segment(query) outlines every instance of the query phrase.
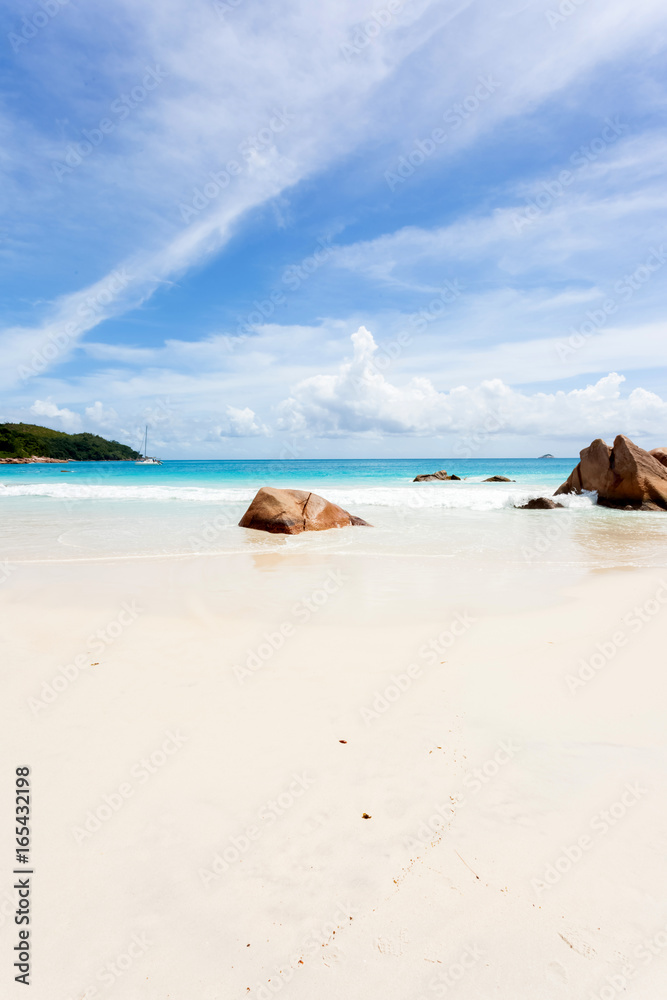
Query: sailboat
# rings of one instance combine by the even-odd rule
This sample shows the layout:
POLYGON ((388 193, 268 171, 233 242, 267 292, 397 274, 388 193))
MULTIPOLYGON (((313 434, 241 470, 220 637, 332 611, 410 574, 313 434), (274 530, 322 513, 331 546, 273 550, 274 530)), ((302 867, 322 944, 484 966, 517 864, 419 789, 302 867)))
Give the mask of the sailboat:
POLYGON ((162 465, 162 462, 158 459, 154 457, 149 457, 147 454, 147 436, 148 426, 146 426, 145 431, 144 448, 144 452, 143 456, 135 461, 135 464, 142 465, 162 465))

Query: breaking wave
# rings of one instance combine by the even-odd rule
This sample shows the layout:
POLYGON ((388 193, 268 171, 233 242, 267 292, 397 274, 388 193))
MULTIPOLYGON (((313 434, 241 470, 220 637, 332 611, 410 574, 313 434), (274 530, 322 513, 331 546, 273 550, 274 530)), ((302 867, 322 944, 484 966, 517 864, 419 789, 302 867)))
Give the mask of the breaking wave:
MULTIPOLYGON (((554 488, 520 484, 474 483, 467 482, 400 486, 338 487, 325 484, 299 485, 303 489, 312 489, 345 508, 357 506, 410 508, 415 510, 441 508, 449 509, 498 510, 515 506, 535 497, 552 495, 554 488)), ((49 483, 0 485, 0 497, 39 497, 65 501, 150 501, 155 503, 178 502, 187 504, 226 505, 248 504, 256 492, 256 487, 229 487, 223 488, 170 485, 132 485, 49 483)), ((558 499, 568 508, 585 508, 595 504, 595 493, 578 496, 563 496, 558 499)))

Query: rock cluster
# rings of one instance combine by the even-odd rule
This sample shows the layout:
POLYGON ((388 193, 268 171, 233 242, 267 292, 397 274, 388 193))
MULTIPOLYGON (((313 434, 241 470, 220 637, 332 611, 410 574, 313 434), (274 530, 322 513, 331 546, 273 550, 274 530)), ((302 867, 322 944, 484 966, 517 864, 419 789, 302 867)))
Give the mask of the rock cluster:
POLYGON ((441 470, 431 474, 421 474, 416 476, 412 482, 437 481, 460 481, 462 478, 455 475, 448 475, 446 470, 441 470))
POLYGON ((624 435, 617 435, 611 448, 601 439, 597 439, 580 452, 580 461, 568 478, 558 489, 554 495, 592 491, 598 492, 598 504, 609 507, 649 511, 667 510, 667 449, 661 448, 648 452, 636 445, 624 435))
POLYGON ((31 457, 19 458, 0 458, 0 464, 27 464, 40 463, 63 464, 71 460, 68 459, 57 459, 40 456, 29 456, 31 457))

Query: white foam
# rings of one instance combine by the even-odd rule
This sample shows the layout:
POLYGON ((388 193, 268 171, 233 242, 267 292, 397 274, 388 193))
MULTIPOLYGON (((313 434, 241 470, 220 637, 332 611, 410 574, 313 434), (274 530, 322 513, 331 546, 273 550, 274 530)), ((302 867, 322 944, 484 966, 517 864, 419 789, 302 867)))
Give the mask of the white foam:
MULTIPOLYGON (((476 483, 392 486, 383 486, 338 488, 314 483, 312 489, 333 502, 348 509, 357 506, 408 508, 412 510, 442 508, 447 509, 498 510, 522 504, 533 498, 551 495, 553 488, 516 484, 476 483)), ((177 501, 190 504, 231 505, 248 504, 255 494, 256 487, 236 487, 216 488, 172 485, 139 485, 83 484, 58 483, 0 485, 0 497, 43 497, 66 501, 93 500, 170 502, 177 501)), ((595 501, 595 493, 590 494, 562 496, 558 499, 568 508, 590 507, 595 501)))
POLYGON ((137 486, 131 485, 115 486, 108 484, 99 485, 89 484, 74 485, 67 483, 34 483, 36 484, 8 485, 0 485, 0 496, 20 497, 25 496, 46 497, 62 500, 136 500, 169 501, 174 500, 214 504, 225 503, 235 503, 251 499, 256 490, 249 488, 238 488, 216 489, 201 487, 173 486, 137 486))

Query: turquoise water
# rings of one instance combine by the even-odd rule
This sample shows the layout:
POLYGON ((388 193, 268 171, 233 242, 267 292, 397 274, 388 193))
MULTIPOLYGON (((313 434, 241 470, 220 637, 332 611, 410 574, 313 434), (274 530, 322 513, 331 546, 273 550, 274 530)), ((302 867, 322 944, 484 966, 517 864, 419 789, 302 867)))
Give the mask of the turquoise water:
POLYGON ((556 486, 565 480, 579 459, 461 459, 429 458, 392 460, 208 461, 166 461, 160 466, 143 466, 128 462, 73 462, 66 465, 21 465, 0 467, 0 495, 51 495, 55 486, 60 495, 75 495, 78 485, 109 485, 117 497, 114 487, 150 488, 147 498, 157 499, 154 487, 196 487, 214 489, 222 487, 256 487, 269 484, 314 487, 314 484, 327 484, 337 488, 409 485, 416 475, 446 469, 448 473, 478 481, 492 475, 503 475, 529 485, 540 483, 556 486))
POLYGON ((594 494, 562 497, 564 510, 523 512, 515 508, 535 496, 550 496, 576 465, 576 459, 434 459, 386 460, 224 461, 167 461, 161 466, 138 466, 132 463, 0 466, 0 558, 14 562, 90 558, 123 558, 140 556, 246 554, 252 557, 269 553, 317 555, 335 551, 347 554, 452 560, 459 574, 463 566, 497 574, 510 565, 595 567, 667 564, 667 519, 664 514, 638 514, 597 507, 594 494), (238 528, 238 522, 258 488, 263 484, 312 490, 372 523, 373 529, 348 529, 289 537, 238 528), (461 476, 462 482, 413 483, 414 475, 442 470, 461 476), (494 475, 508 476, 513 483, 487 483, 482 480, 494 475))

